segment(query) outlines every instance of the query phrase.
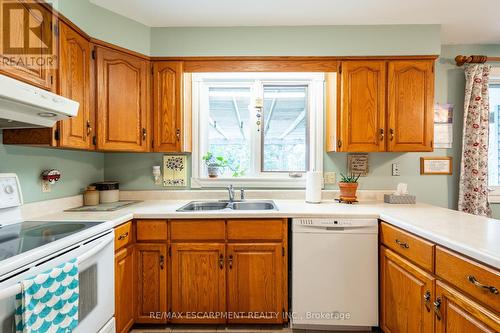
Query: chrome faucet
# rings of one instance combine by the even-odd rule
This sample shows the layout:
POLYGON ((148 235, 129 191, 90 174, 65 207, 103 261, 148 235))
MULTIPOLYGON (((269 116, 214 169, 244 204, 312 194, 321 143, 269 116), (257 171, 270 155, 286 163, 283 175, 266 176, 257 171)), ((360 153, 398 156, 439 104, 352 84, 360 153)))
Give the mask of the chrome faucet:
POLYGON ((227 187, 229 199, 229 202, 233 202, 235 197, 235 194, 234 190, 233 185, 230 185, 227 187))
POLYGON ((245 191, 242 187, 240 190, 240 200, 243 201, 245 200, 245 191))

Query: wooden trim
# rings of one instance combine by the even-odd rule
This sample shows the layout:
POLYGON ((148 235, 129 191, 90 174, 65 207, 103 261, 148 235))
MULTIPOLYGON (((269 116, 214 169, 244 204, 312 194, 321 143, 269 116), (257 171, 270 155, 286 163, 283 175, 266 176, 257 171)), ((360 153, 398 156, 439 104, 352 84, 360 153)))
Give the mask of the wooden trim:
POLYGON ((152 56, 150 60, 157 61, 215 61, 328 61, 363 60, 436 60, 440 55, 389 55, 385 56, 381 55, 374 55, 372 56, 152 56))
POLYGON ((149 61, 151 58, 148 56, 138 52, 134 51, 128 49, 108 42, 98 39, 91 37, 90 36, 90 41, 91 43, 99 46, 104 47, 117 51, 121 52, 141 58, 149 61))
POLYGON ((452 171, 453 167, 452 157, 448 156, 442 157, 437 157, 431 156, 433 157, 420 157, 420 174, 423 175, 452 175, 452 171), (424 162, 427 160, 449 160, 449 171, 447 172, 425 172, 424 169, 424 162))
MULTIPOLYGON (((325 142, 325 148, 327 152, 333 152, 337 151, 337 134, 338 134, 336 125, 337 121, 337 92, 338 90, 336 78, 333 73, 326 73, 325 82, 325 88, 326 92, 325 101, 325 113, 326 111, 325 119, 326 123, 325 142)), ((339 76, 341 74, 336 74, 339 76)))
POLYGON ((465 64, 466 63, 476 63, 495 62, 500 62, 500 57, 490 57, 482 55, 472 55, 468 56, 462 55, 457 55, 455 58, 456 64, 457 66, 461 66, 465 64))
POLYGON ((238 60, 204 60, 184 61, 185 72, 270 72, 336 72, 338 67, 338 61, 334 60, 277 60, 247 60, 242 58, 238 60))

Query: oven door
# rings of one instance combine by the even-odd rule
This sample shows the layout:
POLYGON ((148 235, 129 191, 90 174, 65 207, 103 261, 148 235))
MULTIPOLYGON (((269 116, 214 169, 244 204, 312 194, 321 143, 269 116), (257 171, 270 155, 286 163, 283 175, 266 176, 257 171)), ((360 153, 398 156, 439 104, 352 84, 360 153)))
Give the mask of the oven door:
MULTIPOLYGON (((34 263, 26 270, 0 283, 0 293, 5 289, 17 284, 24 279, 35 275, 74 258, 86 258, 79 262, 79 323, 74 333, 97 333, 103 328, 109 326, 112 321, 114 314, 114 233, 110 231, 82 242, 71 249, 55 255, 48 260, 44 258, 45 262, 34 263)), ((15 333, 14 319, 15 296, 0 299, 0 333, 15 333)))

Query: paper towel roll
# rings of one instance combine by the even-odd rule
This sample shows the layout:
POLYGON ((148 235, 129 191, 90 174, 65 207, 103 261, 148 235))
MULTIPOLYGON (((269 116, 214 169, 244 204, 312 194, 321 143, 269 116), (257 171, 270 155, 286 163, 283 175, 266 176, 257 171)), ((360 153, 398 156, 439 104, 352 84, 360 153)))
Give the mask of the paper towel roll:
POLYGON ((320 203, 322 195, 322 172, 314 171, 310 171, 306 173, 306 202, 311 203, 320 203))

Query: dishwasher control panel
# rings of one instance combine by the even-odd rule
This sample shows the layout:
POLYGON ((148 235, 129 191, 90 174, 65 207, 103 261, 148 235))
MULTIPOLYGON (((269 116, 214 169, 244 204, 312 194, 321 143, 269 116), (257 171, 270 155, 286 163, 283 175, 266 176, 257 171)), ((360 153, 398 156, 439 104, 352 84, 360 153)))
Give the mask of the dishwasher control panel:
POLYGON ((294 232, 319 232, 322 230, 327 231, 354 230, 358 230, 361 232, 371 230, 368 232, 377 232, 378 228, 378 218, 344 218, 346 217, 339 218, 331 217, 329 218, 296 218, 292 220, 292 228, 294 232))

